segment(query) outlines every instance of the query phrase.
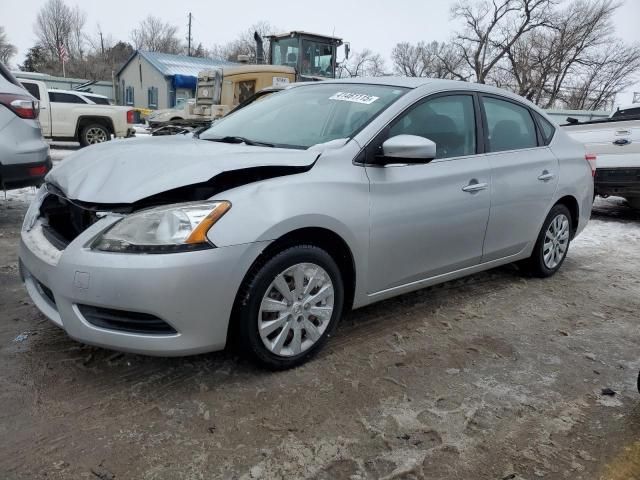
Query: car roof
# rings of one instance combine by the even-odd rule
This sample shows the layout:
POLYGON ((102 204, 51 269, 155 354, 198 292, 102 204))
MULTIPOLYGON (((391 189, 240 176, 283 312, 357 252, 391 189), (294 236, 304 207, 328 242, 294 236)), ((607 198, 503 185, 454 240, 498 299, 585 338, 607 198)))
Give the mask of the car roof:
POLYGON ((541 112, 541 109, 528 100, 516 94, 504 89, 484 84, 459 80, 439 79, 423 77, 380 76, 382 77, 365 77, 347 78, 323 80, 322 82, 302 82, 294 85, 303 86, 321 83, 376 85, 407 88, 412 89, 422 89, 427 93, 432 92, 436 93, 442 91, 464 91, 477 92, 497 95, 515 100, 541 112))

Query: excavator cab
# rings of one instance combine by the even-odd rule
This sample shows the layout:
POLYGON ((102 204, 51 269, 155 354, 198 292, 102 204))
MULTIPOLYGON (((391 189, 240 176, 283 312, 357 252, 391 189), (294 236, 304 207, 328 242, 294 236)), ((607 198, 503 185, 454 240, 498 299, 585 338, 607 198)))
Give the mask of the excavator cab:
MULTIPOLYGON (((311 81, 335 78, 336 74, 336 60, 337 48, 343 44, 343 40, 337 37, 320 35, 301 31, 294 31, 270 36, 270 64, 295 67, 299 81, 311 81)), ((345 57, 348 57, 348 44, 345 44, 345 57)))

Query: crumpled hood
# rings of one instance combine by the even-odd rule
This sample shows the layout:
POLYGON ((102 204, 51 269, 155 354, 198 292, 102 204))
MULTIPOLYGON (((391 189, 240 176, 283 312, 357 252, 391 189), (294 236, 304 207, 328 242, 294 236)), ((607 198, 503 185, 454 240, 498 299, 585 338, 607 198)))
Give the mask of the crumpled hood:
POLYGON ((85 148, 70 156, 48 174, 46 180, 59 188, 70 199, 93 203, 118 204, 128 204, 179 187, 205 182, 223 172, 256 167, 277 166, 310 167, 319 156, 319 152, 231 144, 202 140, 187 136, 166 136, 112 141, 85 148))

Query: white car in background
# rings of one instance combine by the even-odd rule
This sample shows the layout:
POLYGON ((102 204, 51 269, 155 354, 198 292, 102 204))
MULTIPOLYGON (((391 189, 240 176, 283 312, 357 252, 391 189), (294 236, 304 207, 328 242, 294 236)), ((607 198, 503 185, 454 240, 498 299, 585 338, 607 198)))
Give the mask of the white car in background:
POLYGON ((605 197, 610 196, 617 196, 624 197, 632 208, 640 209, 640 104, 634 104, 627 107, 619 108, 607 119, 578 123, 574 122, 562 126, 563 130, 576 140, 584 144, 587 152, 597 156, 595 179, 595 194, 605 197))
POLYGON ((164 109, 156 110, 147 117, 147 122, 151 128, 157 128, 168 122, 171 122, 183 120, 187 120, 193 118, 201 118, 201 116, 196 116, 190 113, 195 102, 195 99, 178 99, 175 107, 168 109, 164 109))
POLYGON ((50 139, 68 141, 77 141, 83 146, 105 142, 113 137, 128 137, 134 135, 135 111, 129 107, 109 105, 107 98, 100 95, 64 90, 48 90, 45 82, 29 79, 18 79, 28 92, 40 102, 40 113, 39 118, 43 136, 50 139))

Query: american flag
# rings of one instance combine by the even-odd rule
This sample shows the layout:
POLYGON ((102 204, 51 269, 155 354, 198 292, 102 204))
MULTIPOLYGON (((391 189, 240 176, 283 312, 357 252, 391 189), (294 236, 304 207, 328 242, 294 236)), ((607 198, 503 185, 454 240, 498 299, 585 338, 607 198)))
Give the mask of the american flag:
POLYGON ((66 48, 62 42, 60 42, 57 49, 58 51, 59 58, 63 63, 67 61, 69 57, 66 48))

